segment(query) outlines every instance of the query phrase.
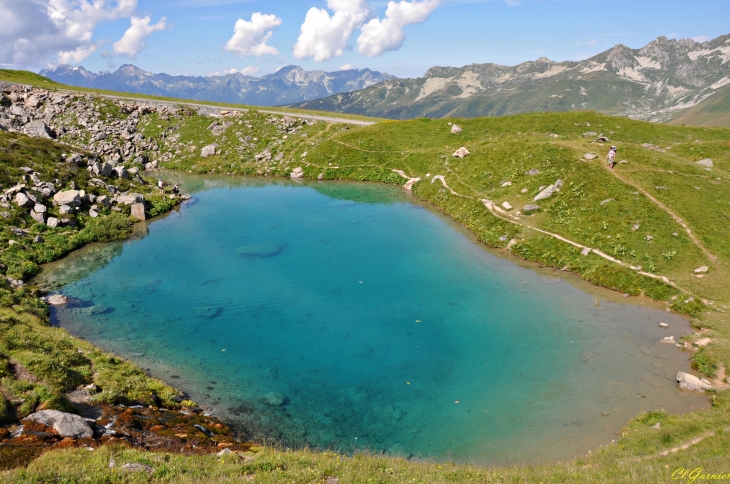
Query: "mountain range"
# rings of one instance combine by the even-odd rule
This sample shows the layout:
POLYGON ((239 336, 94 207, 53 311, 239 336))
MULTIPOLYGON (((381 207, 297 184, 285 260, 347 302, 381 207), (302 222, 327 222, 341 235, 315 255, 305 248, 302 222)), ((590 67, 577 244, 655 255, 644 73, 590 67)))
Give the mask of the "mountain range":
POLYGON ((682 120, 685 115, 705 124, 730 124, 730 34, 705 42, 697 42, 691 39, 671 40, 662 36, 640 49, 632 49, 620 44, 587 60, 555 62, 544 57, 514 66, 490 64, 474 64, 463 67, 432 67, 423 77, 414 79, 391 79, 358 91, 336 94, 323 99, 296 103, 292 107, 401 119, 424 117, 463 117, 496 116, 539 111, 591 110, 638 119, 663 122, 682 120))
POLYGON ((188 99, 269 106, 300 102, 320 98, 339 93, 363 89, 392 78, 389 74, 363 69, 344 70, 333 72, 307 71, 297 66, 286 66, 274 73, 260 77, 254 77, 238 73, 204 77, 149 73, 133 65, 125 64, 113 72, 93 73, 79 66, 62 65, 56 68, 42 70, 40 74, 60 83, 75 86, 188 99))

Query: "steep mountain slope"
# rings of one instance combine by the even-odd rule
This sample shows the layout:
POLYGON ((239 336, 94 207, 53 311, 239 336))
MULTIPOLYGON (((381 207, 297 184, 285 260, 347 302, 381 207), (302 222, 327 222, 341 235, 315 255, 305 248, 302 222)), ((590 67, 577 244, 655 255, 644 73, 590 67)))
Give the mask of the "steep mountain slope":
POLYGON ((695 106, 680 112, 678 116, 669 121, 669 124, 706 125, 723 126, 730 127, 730 84, 720 89, 714 94, 695 106))
POLYGON ((474 64, 460 68, 448 67, 432 67, 421 79, 393 79, 360 91, 338 94, 319 100, 298 103, 295 107, 405 119, 423 116, 432 117, 458 116, 462 117, 495 116, 540 111, 594 110, 643 120, 666 121, 699 104, 730 83, 730 35, 726 35, 701 44, 690 39, 674 40, 660 37, 641 49, 633 49, 620 45, 586 60, 578 62, 554 62, 544 57, 512 67, 493 64, 474 64))
POLYGON ((389 74, 372 71, 368 69, 339 71, 329 73, 322 71, 307 71, 297 66, 286 66, 274 73, 258 78, 238 73, 207 77, 175 76, 147 72, 132 65, 124 65, 114 72, 91 73, 82 67, 63 65, 53 70, 43 70, 40 74, 58 82, 74 86, 210 101, 263 105, 275 105, 298 102, 315 99, 339 93, 362 89, 392 78, 389 74))

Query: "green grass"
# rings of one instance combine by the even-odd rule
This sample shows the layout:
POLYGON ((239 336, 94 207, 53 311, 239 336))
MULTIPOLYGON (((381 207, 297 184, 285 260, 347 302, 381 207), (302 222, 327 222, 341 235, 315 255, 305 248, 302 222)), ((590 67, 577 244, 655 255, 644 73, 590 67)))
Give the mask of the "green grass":
MULTIPOLYGON (((405 182, 393 169, 425 179, 413 185, 413 195, 440 209, 473 232, 485 244, 510 251, 518 257, 576 273, 588 281, 629 294, 647 296, 663 303, 667 309, 692 316, 691 323, 713 341, 693 357, 694 368, 710 376, 730 366, 730 282, 728 237, 730 226, 730 129, 658 125, 586 112, 528 114, 501 118, 455 120, 465 131, 453 136, 446 120, 395 122, 346 129, 340 124, 318 123, 286 136, 267 120, 271 115, 254 110, 226 121, 235 123, 218 137, 206 130, 212 120, 183 110, 165 120, 155 113, 137 128, 174 157, 161 165, 165 168, 206 173, 286 176, 297 166, 310 178, 372 181, 400 185, 405 182), (511 203, 519 211, 542 187, 559 179, 565 183, 559 193, 539 204, 541 209, 509 223, 488 211, 480 199, 511 203), (676 282, 675 287, 594 255, 582 256, 578 248, 529 227, 549 231, 676 282), (603 159, 608 148, 581 136, 587 130, 605 133, 619 149, 618 160, 627 160, 610 173, 603 159), (217 142, 222 154, 202 159, 199 148, 217 142), (667 210, 682 218, 700 241, 700 248, 667 210), (716 166, 709 172, 693 162, 710 156, 716 166), (259 139, 255 149, 239 149, 245 136, 259 139), (273 154, 270 163, 253 159, 267 146, 273 154), (461 161, 450 154, 462 145, 472 153, 461 161), (442 174, 455 195, 430 177, 442 174), (649 142, 667 149, 661 153, 641 147, 649 142), (692 271, 705 264, 710 269, 701 279, 692 271), (600 157, 590 163, 580 158, 591 151, 600 157), (179 153, 169 142, 171 136, 179 136, 179 153)), ((728 472, 728 394, 717 392, 713 410, 675 417, 655 408, 631 421, 616 444, 563 464, 482 469, 466 465, 419 463, 368 455, 345 457, 322 452, 261 449, 252 462, 220 462, 213 456, 189 457, 120 450, 50 452, 26 469, 4 475, 9 482, 48 482, 86 480, 93 482, 123 482, 147 479, 143 476, 127 476, 107 469, 110 451, 124 460, 145 462, 156 468, 150 479, 157 482, 239 481, 252 474, 257 482, 318 482, 331 475, 345 482, 669 482, 675 469, 703 467, 709 472, 728 472), (683 450, 663 456, 657 454, 714 431, 714 435, 683 450)), ((44 306, 36 303, 31 291, 0 287, 4 338, 14 346, 0 349, 1 408, 20 415, 39 405, 63 408, 62 390, 92 380, 101 387, 100 401, 173 401, 174 391, 117 358, 102 353, 48 325, 44 306), (19 363, 41 376, 39 382, 20 381, 9 372, 10 363, 19 363)), ((59 256, 76 243, 125 236, 125 223, 97 228, 89 223, 75 234, 44 234, 53 248, 46 252, 24 249, 23 256, 7 249, 0 257, 17 274, 33 273, 33 264, 59 256)), ((6 134, 0 137, 0 184, 15 183, 21 165, 55 158, 54 144, 6 134)), ((85 177, 71 168, 39 165, 38 170, 60 170, 53 176, 67 180, 85 177)), ((149 213, 167 210, 164 200, 149 196, 149 213)), ((7 223, 22 225, 23 219, 14 212, 7 223)), ((12 236, 6 229, 0 235, 4 244, 12 236)), ((109 116, 118 115, 108 106, 109 116)))
POLYGON ((45 77, 29 71, 19 70, 0 69, 0 81, 16 83, 28 84, 49 89, 60 86, 62 85, 45 77))

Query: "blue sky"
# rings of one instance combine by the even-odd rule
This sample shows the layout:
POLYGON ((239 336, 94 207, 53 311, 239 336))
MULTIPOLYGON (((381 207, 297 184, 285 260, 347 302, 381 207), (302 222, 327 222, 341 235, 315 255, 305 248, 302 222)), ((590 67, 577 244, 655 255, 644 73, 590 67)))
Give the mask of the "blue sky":
POLYGON ((110 70, 129 62, 149 71, 193 75, 209 75, 234 69, 260 76, 274 71, 283 65, 296 64, 308 69, 337 70, 344 66, 375 69, 403 77, 418 77, 433 65, 461 65, 490 62, 511 65, 544 56, 557 61, 583 59, 621 43, 637 49, 661 35, 680 38, 710 39, 730 33, 730 0, 490 0, 415 0, 391 2, 371 0, 178 0, 50 0, 0 0, 0 46, 0 66, 35 70, 64 61, 93 71, 110 70))

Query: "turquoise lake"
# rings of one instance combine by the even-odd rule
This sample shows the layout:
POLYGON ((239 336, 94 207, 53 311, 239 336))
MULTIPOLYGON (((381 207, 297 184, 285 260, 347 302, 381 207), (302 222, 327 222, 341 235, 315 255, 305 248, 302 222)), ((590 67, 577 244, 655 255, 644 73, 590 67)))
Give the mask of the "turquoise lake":
POLYGON ((626 422, 645 408, 684 412, 708 407, 706 397, 676 390, 675 373, 689 370, 688 353, 656 342, 670 334, 678 338, 691 330, 685 319, 647 306, 607 301, 572 284, 562 272, 539 273, 492 254, 441 215, 409 199, 400 188, 356 183, 308 183, 191 179, 184 185, 195 197, 170 216, 139 226, 139 236, 123 242, 91 246, 43 270, 41 282, 72 299, 70 305, 52 310, 53 321, 78 336, 135 362, 235 426, 242 438, 290 447, 306 446, 349 452, 363 449, 391 454, 486 464, 549 461, 570 458, 611 442, 626 422), (660 322, 670 323, 669 330, 658 328, 660 322))

